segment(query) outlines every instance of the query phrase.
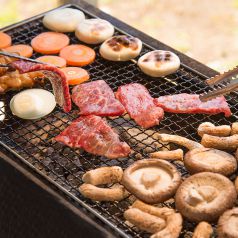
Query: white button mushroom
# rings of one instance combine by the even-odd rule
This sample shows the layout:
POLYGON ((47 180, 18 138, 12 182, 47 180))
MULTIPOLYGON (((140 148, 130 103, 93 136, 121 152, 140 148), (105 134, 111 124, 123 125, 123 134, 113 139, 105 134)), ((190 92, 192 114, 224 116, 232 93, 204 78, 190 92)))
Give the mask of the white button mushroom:
POLYGON ((21 118, 26 119, 37 119, 45 116, 52 112, 56 105, 55 99, 54 95, 50 92, 42 89, 28 89, 17 94, 11 99, 10 103, 10 107, 12 111, 13 114, 21 118))
POLYGON ((80 22, 76 29, 75 34, 77 38, 83 42, 90 44, 96 44, 104 42, 106 40, 111 37, 114 33, 114 29, 113 25, 109 22, 105 20, 101 19, 87 19, 81 22, 80 22))
POLYGON ((108 60, 115 61, 127 61, 132 59, 136 57, 140 54, 142 47, 142 43, 140 39, 131 36, 123 35, 118 35, 120 36, 115 36, 107 40, 101 45, 100 49, 100 53, 102 57, 108 60))
POLYGON ((180 67, 180 61, 179 57, 175 54, 169 51, 157 50, 146 53, 138 59, 138 65, 143 72, 148 75, 154 77, 158 77, 165 76, 174 72, 180 67))
POLYGON ((45 27, 53 31, 62 32, 71 32, 75 31, 76 28, 79 23, 85 19, 85 16, 83 12, 79 10, 70 8, 65 8, 61 9, 58 9, 50 12, 45 15, 43 19, 43 23, 45 27))

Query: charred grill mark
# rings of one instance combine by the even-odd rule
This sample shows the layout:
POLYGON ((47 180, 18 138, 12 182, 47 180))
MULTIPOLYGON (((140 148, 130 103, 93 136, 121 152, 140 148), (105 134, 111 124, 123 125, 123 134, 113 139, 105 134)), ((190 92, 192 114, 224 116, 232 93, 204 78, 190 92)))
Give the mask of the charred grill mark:
POLYGON ((122 50, 123 47, 127 48, 131 48, 133 50, 137 50, 138 48, 138 40, 136 38, 129 36, 116 36, 109 40, 108 40, 107 44, 115 51, 119 51, 122 50))
POLYGON ((166 51, 167 52, 155 52, 151 53, 148 57, 143 60, 143 62, 148 62, 150 61, 155 62, 156 66, 158 67, 165 61, 170 61, 172 58, 172 56, 170 52, 166 51))

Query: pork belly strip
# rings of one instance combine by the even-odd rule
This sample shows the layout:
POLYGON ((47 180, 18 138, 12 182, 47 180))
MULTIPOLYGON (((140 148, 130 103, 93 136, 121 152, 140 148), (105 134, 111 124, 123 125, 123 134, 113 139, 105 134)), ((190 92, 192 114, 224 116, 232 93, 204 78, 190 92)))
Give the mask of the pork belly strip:
POLYGON ((119 101, 120 101, 127 111, 132 119, 134 119, 137 124, 144 128, 148 128, 159 124, 162 119, 163 119, 164 113, 163 109, 155 104, 153 99, 149 93, 149 92, 143 85, 136 83, 130 83, 132 84, 127 84, 119 87, 118 91, 116 92, 116 96, 119 101))
POLYGON ((179 94, 164 96, 154 99, 155 104, 160 107, 164 109, 164 111, 168 112, 177 113, 187 113, 196 114, 194 113, 201 114, 215 114, 224 113, 226 117, 232 116, 231 115, 231 111, 225 97, 221 96, 206 102, 201 102, 200 98, 199 100, 199 95, 195 94, 188 94, 182 93, 184 94, 179 94))
POLYGON ((57 136, 55 138, 56 141, 63 143, 68 146, 74 148, 82 148, 86 151, 93 154, 98 155, 104 156, 108 158, 113 159, 127 157, 131 151, 128 144, 119 140, 119 136, 112 129, 108 124, 106 120, 98 116, 92 115, 87 116, 82 116, 77 119, 70 124, 66 129, 57 136))
POLYGON ((78 85, 73 88, 72 93, 72 99, 75 104, 79 107, 80 111, 80 115, 87 115, 108 116, 118 116, 122 115, 125 111, 125 109, 121 103, 116 99, 114 94, 112 90, 107 83, 103 80, 99 80, 91 82, 90 82, 78 85))
POLYGON ((68 83, 66 77, 62 71, 56 67, 54 66, 43 64, 39 64, 20 60, 19 61, 15 61, 10 64, 21 73, 26 73, 36 71, 43 71, 44 74, 49 80, 51 82, 55 97, 57 103, 62 107, 65 112, 69 112, 71 109, 71 99, 69 91, 68 83))

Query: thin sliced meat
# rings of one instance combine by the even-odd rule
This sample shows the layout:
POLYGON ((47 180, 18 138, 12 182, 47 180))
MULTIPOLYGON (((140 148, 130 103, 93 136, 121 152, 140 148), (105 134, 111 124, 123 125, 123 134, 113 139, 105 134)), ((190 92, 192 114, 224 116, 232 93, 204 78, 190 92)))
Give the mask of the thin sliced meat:
POLYGON ((200 98, 199 100, 199 95, 193 94, 187 94, 183 93, 183 94, 170 95, 166 96, 162 96, 158 98, 154 99, 155 104, 159 106, 164 109, 164 111, 168 112, 177 113, 197 113, 202 114, 200 113, 209 114, 215 114, 224 113, 226 117, 227 117, 231 116, 231 112, 228 104, 226 101, 225 97, 221 96, 206 102, 201 102, 200 98))
POLYGON ((86 151, 93 154, 98 155, 104 156, 111 159, 126 157, 128 156, 131 150, 127 143, 120 141, 118 134, 116 134, 108 124, 106 120, 100 117, 93 115, 88 116, 82 116, 77 119, 70 124, 66 129, 57 136, 55 138, 56 141, 63 143, 70 147, 77 148, 82 148, 86 151))
POLYGON ((24 73, 36 71, 43 71, 44 75, 49 79, 52 85, 56 101, 63 109, 65 112, 69 112, 71 109, 71 100, 67 80, 63 72, 60 71, 57 67, 49 65, 43 64, 39 64, 20 60, 19 61, 15 61, 11 63, 11 66, 18 70, 19 70, 20 73, 24 73))
POLYGON ((124 85, 119 87, 118 91, 116 92, 116 96, 122 104, 126 109, 130 116, 130 117, 134 119, 136 123, 142 127, 147 128, 154 126, 159 124, 160 120, 162 119, 164 115, 164 110, 160 107, 155 105, 153 99, 150 95, 148 91, 143 85, 136 83, 132 83, 130 84, 124 85))
POLYGON ((82 115, 88 115, 109 116, 117 116, 122 115, 125 111, 125 110, 122 104, 116 99, 114 94, 112 90, 106 82, 102 80, 98 80, 96 81, 90 82, 75 86, 73 89, 72 94, 72 99, 75 104, 79 107, 81 116, 82 115))

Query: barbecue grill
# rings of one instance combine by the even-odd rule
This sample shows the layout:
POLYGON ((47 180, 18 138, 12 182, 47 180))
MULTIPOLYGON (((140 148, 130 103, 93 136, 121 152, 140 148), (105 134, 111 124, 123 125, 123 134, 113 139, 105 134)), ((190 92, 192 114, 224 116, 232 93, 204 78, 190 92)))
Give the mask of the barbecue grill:
MULTIPOLYGON (((227 99, 233 114, 231 118, 226 118, 222 115, 218 115, 166 114, 160 125, 148 130, 142 129, 126 116, 108 119, 109 124, 118 131, 121 140, 127 142, 135 152, 128 158, 124 159, 111 160, 101 156, 95 156, 78 149, 72 149, 51 140, 74 119, 78 117, 78 111, 76 107, 69 113, 65 113, 58 107, 49 115, 41 119, 35 120, 22 120, 12 115, 8 105, 15 92, 8 92, 1 96, 0 118, 5 119, 0 122, 0 139, 1 151, 7 156, 6 160, 11 162, 12 166, 26 169, 44 184, 42 192, 47 188, 55 190, 52 196, 62 196, 78 209, 92 220, 91 226, 99 224, 102 228, 96 226, 95 233, 118 237, 150 237, 147 233, 141 231, 127 224, 123 217, 123 213, 132 203, 132 199, 129 198, 119 202, 94 202, 85 198, 79 193, 78 188, 82 183, 81 176, 87 171, 102 166, 120 166, 125 169, 136 160, 148 156, 148 152, 156 151, 155 143, 158 143, 155 136, 157 131, 165 131, 173 134, 177 134, 198 141, 197 128, 201 122, 210 121, 216 125, 229 124, 236 121, 238 106, 238 100, 237 93, 230 94, 227 99)), ((162 49, 171 50, 180 56, 182 63, 180 69, 173 74, 166 77, 170 80, 152 78, 142 73, 134 62, 112 62, 104 60, 99 54, 99 46, 93 47, 97 54, 95 62, 83 68, 89 71, 92 80, 105 80, 115 92, 120 85, 135 82, 145 85, 153 97, 179 93, 195 93, 199 94, 210 89, 203 80, 217 73, 161 43, 87 4, 83 2, 79 5, 68 5, 62 6, 76 8, 82 10, 88 18, 100 17, 110 21, 116 28, 115 34, 129 34, 140 38, 144 43, 141 55, 155 49, 162 49), (176 81, 176 86, 168 81, 176 81)), ((14 44, 30 44, 31 39, 40 33, 48 30, 43 26, 42 21, 43 14, 37 16, 5 28, 1 29, 11 35, 14 44)), ((183 229, 180 237, 190 237, 196 225, 185 220, 183 229)), ((173 162, 184 178, 189 175, 181 163, 173 162)), ((78 43, 74 33, 67 33, 71 44, 78 43)), ((160 205, 175 208, 173 199, 160 205)), ((95 237, 92 232, 80 237, 95 237)), ((52 91, 50 83, 43 87, 52 91)), ((34 53, 33 58, 40 57, 39 53, 34 53)), ((44 214, 41 214, 43 219, 47 219, 44 214)), ((164 148, 169 145, 160 144, 164 148)), ((60 234, 64 237, 73 237, 65 235, 60 234)), ((31 198, 30 192, 27 196, 31 198)), ((15 204, 19 201, 15 199, 15 204)))

